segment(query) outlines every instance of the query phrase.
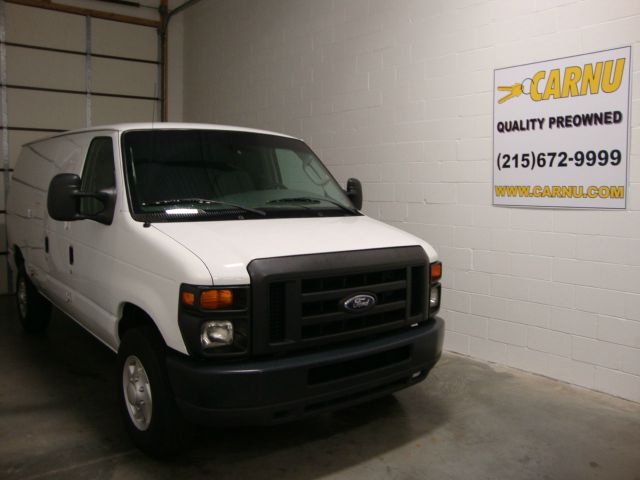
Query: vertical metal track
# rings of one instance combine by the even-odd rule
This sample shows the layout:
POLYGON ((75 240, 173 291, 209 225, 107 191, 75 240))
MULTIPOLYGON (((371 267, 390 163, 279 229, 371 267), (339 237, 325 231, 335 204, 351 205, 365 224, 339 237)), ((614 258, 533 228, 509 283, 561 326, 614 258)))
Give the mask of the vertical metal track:
MULTIPOLYGON (((0 142, 2 167, 3 171, 4 203, 4 208, 6 209, 10 179, 10 162, 9 145, 8 122, 8 112, 7 91, 6 87, 7 79, 6 47, 4 43, 6 40, 6 23, 5 4, 4 0, 0 0, 0 83, 3 87, 0 87, 0 124, 2 124, 2 129, 0 142)), ((7 289, 10 293, 12 291, 11 280, 12 277, 8 261, 7 260, 8 256, 6 255, 0 258, 4 259, 4 264, 1 268, 6 269, 7 289)), ((6 213, 4 219, 4 240, 1 247, 3 252, 8 252, 8 245, 6 231, 6 213)))
POLYGON ((86 100, 86 127, 92 127, 92 99, 91 95, 92 87, 92 55, 91 57, 92 49, 92 21, 90 16, 85 16, 85 48, 86 52, 85 61, 85 70, 86 100))
MULTIPOLYGON (((160 90, 159 95, 156 91, 155 95, 160 97, 159 105, 160 109, 160 121, 167 121, 168 105, 167 101, 168 93, 168 70, 167 66, 168 48, 168 23, 169 19, 168 0, 160 0, 160 4, 158 10, 160 17, 160 26, 157 30, 158 36, 158 40, 157 55, 159 64, 157 77, 160 90)), ((155 107, 154 110, 154 116, 153 121, 155 121, 155 107)))
MULTIPOLYGON (((0 88, 0 122, 2 126, 1 144, 2 166, 4 169, 4 176, 7 181, 10 165, 9 152, 8 125, 7 92, 6 86, 7 80, 6 48, 5 44, 6 38, 6 28, 5 5, 4 0, 0 0, 0 85, 2 85, 0 88)), ((7 189, 5 188, 5 199, 6 201, 7 189)))
POLYGON ((157 68, 156 79, 154 86, 154 96, 159 99, 153 102, 152 114, 152 118, 151 120, 152 124, 156 122, 157 111, 160 117, 160 121, 164 121, 163 117, 164 107, 164 99, 162 98, 162 94, 164 82, 162 60, 163 62, 162 47, 163 43, 161 30, 158 28, 157 43, 157 58, 159 63, 157 68))

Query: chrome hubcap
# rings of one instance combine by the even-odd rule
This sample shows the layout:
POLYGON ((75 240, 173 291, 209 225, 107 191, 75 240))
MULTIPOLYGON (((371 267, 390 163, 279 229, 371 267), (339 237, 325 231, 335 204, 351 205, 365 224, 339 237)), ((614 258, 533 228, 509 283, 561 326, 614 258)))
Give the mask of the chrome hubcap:
POLYGON ((26 281, 22 277, 17 286, 17 296, 19 312, 22 318, 26 318, 27 314, 27 290, 26 281))
POLYGON ((133 423, 139 430, 144 431, 148 428, 151 420, 152 412, 152 394, 148 377, 141 361, 134 355, 129 355, 124 363, 122 383, 126 406, 130 417, 133 423))

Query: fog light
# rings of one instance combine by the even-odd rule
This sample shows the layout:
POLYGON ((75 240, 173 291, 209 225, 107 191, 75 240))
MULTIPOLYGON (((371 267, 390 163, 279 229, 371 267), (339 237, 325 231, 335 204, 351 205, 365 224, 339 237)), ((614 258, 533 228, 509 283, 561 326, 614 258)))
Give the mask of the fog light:
POLYGON ((230 321, 219 321, 208 321, 203 323, 201 331, 201 343, 203 348, 212 348, 229 345, 233 343, 234 335, 233 323, 230 321))
POLYGON ((440 304, 440 298, 441 290, 440 285, 433 285, 430 290, 430 297, 429 301, 430 305, 429 304, 430 309, 438 308, 440 304))

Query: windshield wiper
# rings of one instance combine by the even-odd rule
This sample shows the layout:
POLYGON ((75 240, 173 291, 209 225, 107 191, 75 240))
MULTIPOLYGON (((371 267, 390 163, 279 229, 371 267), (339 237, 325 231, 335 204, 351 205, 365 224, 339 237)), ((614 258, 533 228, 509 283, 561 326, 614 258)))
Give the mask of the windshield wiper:
POLYGON ((335 200, 323 197, 303 196, 305 197, 288 197, 272 200, 267 202, 267 204, 290 203, 317 203, 322 201, 330 203, 348 212, 353 214, 357 214, 359 212, 354 208, 350 208, 346 206, 335 200))
POLYGON ((235 203, 225 201, 194 197, 189 198, 167 199, 141 203, 142 206, 180 205, 181 204, 202 204, 206 205, 210 204, 219 205, 226 205, 263 216, 266 216, 266 212, 261 210, 235 203))

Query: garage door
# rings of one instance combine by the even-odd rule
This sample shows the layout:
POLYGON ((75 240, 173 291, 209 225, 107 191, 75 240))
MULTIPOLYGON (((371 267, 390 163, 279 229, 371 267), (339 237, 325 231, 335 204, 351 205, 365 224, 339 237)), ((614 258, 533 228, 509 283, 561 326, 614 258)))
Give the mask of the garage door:
POLYGON ((5 293, 11 290, 7 260, 6 223, 6 208, 7 188, 21 145, 30 141, 62 131, 109 123, 160 120, 159 94, 161 73, 158 36, 156 28, 14 4, 0 0, 0 109, 2 177, 0 181, 0 292, 5 293))

